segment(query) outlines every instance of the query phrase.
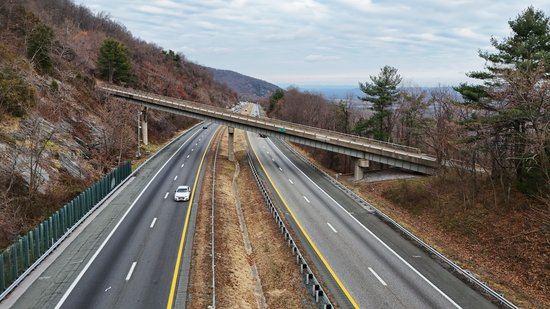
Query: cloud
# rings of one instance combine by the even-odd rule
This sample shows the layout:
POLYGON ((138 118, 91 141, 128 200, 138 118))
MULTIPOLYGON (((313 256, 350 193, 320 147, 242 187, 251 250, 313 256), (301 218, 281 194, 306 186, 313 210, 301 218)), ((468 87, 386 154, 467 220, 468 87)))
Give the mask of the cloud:
POLYGON ((325 61, 338 60, 339 58, 338 56, 320 55, 313 54, 311 55, 307 55, 304 59, 305 61, 312 62, 321 62, 325 61))
MULTIPOLYGON (((483 69, 483 62, 477 55, 477 49, 491 49, 489 40, 492 35, 499 40, 510 35, 509 22, 528 6, 516 0, 458 0, 454 1, 424 0, 417 2, 406 0, 385 1, 377 0, 296 0, 282 1, 260 0, 77 0, 97 12, 103 10, 125 25, 134 35, 168 49, 184 52, 188 59, 213 67, 233 70, 274 82, 293 84, 309 81, 326 84, 365 80, 385 65, 396 66, 405 77, 419 84, 448 83, 467 79, 462 72, 483 69)), ((531 0, 534 6, 550 14, 550 2, 546 0, 531 0)))
POLYGON ((476 32, 470 28, 456 28, 452 31, 458 36, 467 39, 471 39, 479 41, 483 41, 488 42, 490 38, 490 36, 485 35, 480 32, 476 32))

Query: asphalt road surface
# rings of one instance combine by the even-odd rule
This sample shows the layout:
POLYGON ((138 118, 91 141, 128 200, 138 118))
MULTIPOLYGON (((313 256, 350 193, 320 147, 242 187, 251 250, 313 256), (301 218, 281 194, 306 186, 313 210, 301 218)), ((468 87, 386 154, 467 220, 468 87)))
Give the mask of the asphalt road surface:
POLYGON ((451 274, 418 248, 413 245, 353 200, 336 188, 319 173, 299 159, 276 140, 272 141, 268 138, 260 138, 257 134, 249 133, 249 140, 264 173, 268 175, 268 181, 277 193, 278 198, 284 205, 284 211, 288 219, 294 223, 294 229, 302 234, 302 241, 321 272, 321 276, 342 307, 371 308, 496 308, 490 302, 451 274))
POLYGON ((166 150, 172 155, 161 157, 164 162, 152 163, 156 168, 148 172, 141 189, 133 193, 136 197, 121 204, 126 204, 118 213, 107 218, 102 218, 103 212, 78 236, 98 240, 91 243, 93 250, 88 249, 89 242, 76 241, 67 248, 66 254, 70 256, 68 260, 61 255, 29 289, 19 299, 13 307, 20 308, 39 307, 60 308, 166 308, 174 305, 178 289, 179 275, 183 268, 185 243, 183 241, 189 232, 190 206, 199 190, 195 191, 200 181, 198 176, 202 160, 217 126, 211 125, 205 130, 201 125, 186 134, 166 150), (174 190, 180 185, 188 185, 192 187, 191 202, 174 202, 174 190), (45 293, 40 292, 44 287, 46 280, 50 285, 59 286, 45 293), (64 268, 75 269, 64 275, 64 268), (86 254, 78 254, 81 250, 86 254))

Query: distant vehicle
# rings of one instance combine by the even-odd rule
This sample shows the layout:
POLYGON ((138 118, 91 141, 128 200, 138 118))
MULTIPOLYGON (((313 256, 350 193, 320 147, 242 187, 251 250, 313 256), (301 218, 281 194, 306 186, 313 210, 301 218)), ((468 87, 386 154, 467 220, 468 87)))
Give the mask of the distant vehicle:
POLYGON ((266 135, 262 133, 261 133, 258 135, 262 138, 266 138, 268 136, 266 135))
POLYGON ((208 129, 208 126, 203 126, 203 129, 208 129))
POLYGON ((174 199, 176 202, 179 201, 189 201, 191 192, 190 191, 190 187, 188 186, 178 186, 176 190, 174 195, 174 199))

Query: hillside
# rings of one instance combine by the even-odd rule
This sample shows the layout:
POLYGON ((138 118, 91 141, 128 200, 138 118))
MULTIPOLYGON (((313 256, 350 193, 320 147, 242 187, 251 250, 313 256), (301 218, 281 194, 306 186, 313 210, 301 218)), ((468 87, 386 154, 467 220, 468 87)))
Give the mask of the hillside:
POLYGON ((240 98, 243 100, 256 101, 260 98, 268 96, 280 87, 262 80, 244 75, 230 70, 223 70, 211 68, 207 68, 216 81, 226 84, 229 88, 238 93, 240 98))
MULTIPOLYGON (((20 1, 4 1, 0 3, 0 248, 4 247, 32 226, 61 206, 120 162, 134 158, 137 150, 136 119, 139 107, 128 103, 105 97, 94 90, 99 74, 97 63, 99 49, 106 38, 112 38, 125 46, 132 72, 126 86, 223 107, 233 105, 238 99, 237 94, 224 85, 215 81, 205 68, 187 61, 183 55, 164 51, 160 47, 137 39, 122 26, 103 14, 95 15, 91 11, 68 0, 49 1, 24 0, 20 1)), ((195 124, 195 119, 152 111, 148 113, 150 143, 157 144, 164 142, 178 131, 195 124)))

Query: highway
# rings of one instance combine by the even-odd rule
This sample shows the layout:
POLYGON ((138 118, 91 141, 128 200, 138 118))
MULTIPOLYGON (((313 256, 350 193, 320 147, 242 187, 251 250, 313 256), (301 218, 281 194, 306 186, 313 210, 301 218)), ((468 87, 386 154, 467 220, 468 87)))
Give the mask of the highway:
POLYGON ((371 308, 496 308, 493 304, 452 275, 427 255, 338 189, 287 149, 281 146, 280 141, 263 138, 253 133, 248 133, 250 144, 273 190, 283 205, 287 218, 302 235, 301 239, 321 271, 322 276, 342 307, 371 308))
MULTIPOLYGON (((101 240, 96 247, 80 259, 74 258, 67 265, 78 263, 78 270, 71 273, 70 278, 59 278, 67 283, 59 288, 47 299, 35 290, 40 289, 40 280, 36 281, 37 288, 30 287, 14 306, 16 308, 43 307, 45 301, 48 307, 63 308, 169 308, 174 306, 184 258, 184 250, 189 251, 184 240, 188 235, 192 202, 196 204, 197 185, 201 180, 198 173, 202 165, 202 161, 217 125, 210 125, 207 130, 199 126, 174 143, 172 154, 149 178, 144 187, 122 215, 108 221, 94 220, 86 229, 98 229, 97 225, 116 223, 101 240), (190 185, 193 190, 190 202, 174 202, 173 197, 177 185, 190 185)), ((69 253, 74 255, 80 248, 73 249, 69 253)), ((185 286, 188 279, 184 278, 185 286)))

